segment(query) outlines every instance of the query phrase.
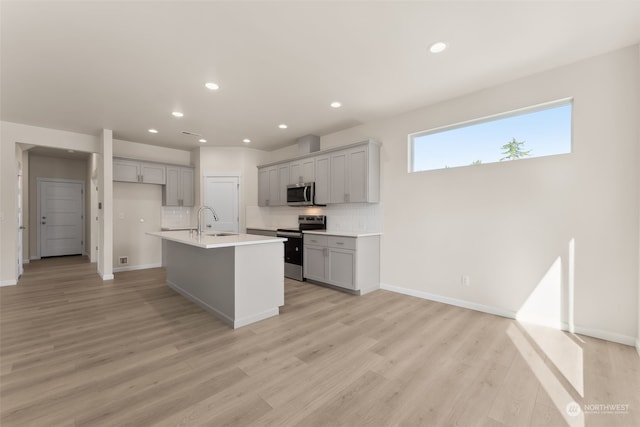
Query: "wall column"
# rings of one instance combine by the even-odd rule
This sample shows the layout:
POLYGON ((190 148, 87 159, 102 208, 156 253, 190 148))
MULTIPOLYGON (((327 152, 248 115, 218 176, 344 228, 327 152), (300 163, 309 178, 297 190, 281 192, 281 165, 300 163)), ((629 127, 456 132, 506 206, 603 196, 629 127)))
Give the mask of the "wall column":
POLYGON ((100 239, 98 255, 98 272, 103 280, 110 280, 114 278, 113 273, 113 179, 113 168, 112 164, 113 160, 113 139, 112 130, 103 129, 100 141, 100 171, 98 177, 98 199, 101 206, 99 210, 100 226, 100 239))

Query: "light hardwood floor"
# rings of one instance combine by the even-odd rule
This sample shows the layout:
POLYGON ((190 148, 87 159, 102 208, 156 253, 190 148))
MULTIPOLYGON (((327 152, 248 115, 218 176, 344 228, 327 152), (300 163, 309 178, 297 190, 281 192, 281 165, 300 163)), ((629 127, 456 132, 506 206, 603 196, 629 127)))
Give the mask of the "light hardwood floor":
POLYGON ((102 282, 85 258, 73 257, 36 261, 27 265, 19 286, 0 288, 0 426, 126 425, 301 426, 342 425, 389 426, 393 425, 530 426, 582 425, 593 426, 640 426, 640 363, 636 350, 630 347, 538 327, 527 326, 508 319, 383 291, 358 297, 306 283, 286 281, 285 305, 279 316, 234 331, 166 287, 164 269, 117 273, 113 282, 102 282), (572 400, 595 413, 569 416, 565 408, 572 400), (619 414, 606 414, 603 405, 619 404, 619 414))

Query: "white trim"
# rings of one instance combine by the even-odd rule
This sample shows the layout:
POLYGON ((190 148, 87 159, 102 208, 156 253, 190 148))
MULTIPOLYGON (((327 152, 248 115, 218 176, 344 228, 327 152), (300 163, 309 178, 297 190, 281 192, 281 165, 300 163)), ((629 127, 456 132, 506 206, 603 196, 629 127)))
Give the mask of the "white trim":
POLYGON ((29 264, 30 262, 30 260, 28 259, 23 259, 23 264, 29 264))
POLYGON ((279 315, 279 307, 275 307, 256 314, 255 314, 241 318, 235 320, 233 324, 233 328, 236 329, 259 321, 275 316, 279 315))
POLYGON ((152 263, 154 264, 136 265, 132 266, 120 267, 113 268, 113 272, 119 272, 130 271, 148 269, 162 267, 162 263, 152 263))
POLYGON ((113 274, 110 274, 106 275, 101 275, 101 277, 103 281, 112 280, 114 279, 114 275, 113 274))
POLYGON ((483 312, 513 319, 515 320, 516 314, 515 312, 503 309, 470 302, 462 300, 437 295, 411 289, 398 287, 382 283, 381 284, 380 288, 385 290, 429 300, 443 303, 473 310, 483 312))
POLYGON ((13 286, 17 285, 17 281, 15 280, 7 280, 3 281, 0 281, 0 287, 9 286, 13 286))
POLYGON ((31 255, 30 260, 39 260, 42 258, 39 256, 32 256, 31 255))
POLYGON ((575 333, 591 337, 631 346, 634 346, 635 342, 635 338, 633 337, 620 334, 614 332, 604 331, 597 329, 583 327, 576 325, 575 328, 575 333))
MULTIPOLYGON (((425 292, 381 283, 381 289, 402 294, 451 305, 508 318, 518 321, 516 312, 495 307, 475 303, 463 300, 432 294, 425 292)), ((574 331, 570 331, 567 323, 564 322, 560 325, 562 330, 608 341, 631 346, 635 346, 640 355, 640 339, 612 332, 583 327, 575 325, 574 331)), ((557 327, 557 324, 551 327, 557 327)))

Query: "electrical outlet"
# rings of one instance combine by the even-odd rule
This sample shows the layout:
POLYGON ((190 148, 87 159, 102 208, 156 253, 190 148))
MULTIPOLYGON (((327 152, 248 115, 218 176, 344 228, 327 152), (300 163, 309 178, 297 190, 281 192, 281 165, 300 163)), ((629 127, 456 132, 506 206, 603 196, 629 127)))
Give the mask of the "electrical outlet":
POLYGON ((128 257, 126 256, 123 256, 119 257, 119 263, 122 264, 127 264, 128 262, 128 257))
POLYGON ((462 275, 461 278, 461 285, 465 287, 470 287, 470 277, 467 275, 462 275))

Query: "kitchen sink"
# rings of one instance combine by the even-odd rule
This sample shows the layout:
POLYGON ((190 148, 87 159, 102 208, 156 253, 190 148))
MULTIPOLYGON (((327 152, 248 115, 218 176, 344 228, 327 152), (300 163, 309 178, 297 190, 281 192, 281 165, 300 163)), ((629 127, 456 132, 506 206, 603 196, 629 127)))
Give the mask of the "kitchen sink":
POLYGON ((234 236, 238 235, 238 233, 220 232, 213 232, 211 233, 205 233, 206 235, 216 237, 230 236, 234 236))

